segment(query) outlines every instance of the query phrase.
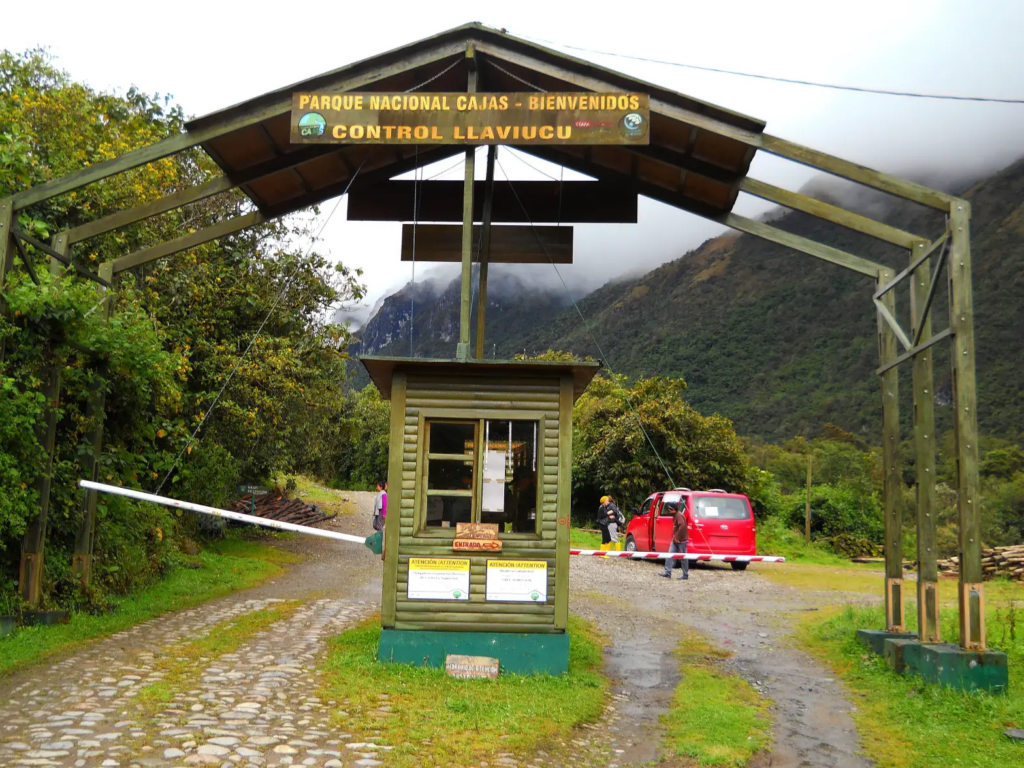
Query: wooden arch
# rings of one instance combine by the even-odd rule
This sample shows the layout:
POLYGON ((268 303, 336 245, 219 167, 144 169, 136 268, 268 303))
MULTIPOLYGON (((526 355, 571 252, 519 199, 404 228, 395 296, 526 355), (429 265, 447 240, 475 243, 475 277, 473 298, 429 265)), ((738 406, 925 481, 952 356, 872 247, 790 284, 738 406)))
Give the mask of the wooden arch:
MULTIPOLYGON (((288 120, 293 90, 402 91, 426 86, 441 91, 559 90, 644 92, 651 95, 651 144, 646 147, 523 147, 536 156, 869 277, 878 320, 879 374, 882 387, 887 631, 904 631, 899 459, 898 364, 913 361, 919 628, 922 642, 940 641, 935 534, 934 436, 932 346, 946 339, 952 350, 960 533, 960 645, 967 650, 985 648, 981 554, 974 341, 969 233, 971 207, 965 200, 766 134, 763 122, 477 24, 468 24, 188 122, 183 133, 0 200, 0 286, 24 242, 50 255, 52 270, 71 266, 107 290, 123 272, 336 197, 350 185, 356 190, 379 184, 415 167, 467 151, 454 146, 291 145, 288 120), (57 233, 47 246, 16 230, 18 211, 193 147, 201 147, 223 170, 222 176, 151 202, 57 233), (748 176, 749 165, 758 149, 942 212, 946 221, 945 233, 934 240, 748 176), (254 204, 251 212, 101 264, 97 276, 87 272, 73 259, 73 246, 94 237, 236 188, 254 204), (741 191, 897 246, 907 254, 907 267, 901 271, 732 212, 741 191), (933 334, 930 310, 944 267, 949 288, 950 327, 933 334), (908 331, 897 323, 893 288, 909 280, 912 326, 908 331)), ((40 511, 25 537, 22 550, 21 592, 30 605, 40 601, 50 471, 39 478, 40 511)), ((96 514, 96 494, 92 491, 85 500, 73 567, 84 582, 89 579, 96 514)), ((468 360, 471 292, 470 238, 464 235, 459 358, 468 360)), ((38 436, 52 458, 60 371, 53 371, 45 385, 50 407, 38 436)), ((473 151, 467 153, 466 209, 472 226, 473 151)), ((102 417, 88 462, 95 476, 102 439, 102 417)), ((103 417, 102 394, 96 394, 90 408, 103 417)))

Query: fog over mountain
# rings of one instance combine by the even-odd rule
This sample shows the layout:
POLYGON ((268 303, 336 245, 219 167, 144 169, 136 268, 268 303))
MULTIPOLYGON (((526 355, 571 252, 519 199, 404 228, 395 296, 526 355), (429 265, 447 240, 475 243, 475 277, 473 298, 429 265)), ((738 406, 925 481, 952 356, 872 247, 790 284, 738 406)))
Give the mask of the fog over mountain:
MULTIPOLYGON (((606 285, 635 279, 699 246, 702 242, 727 232, 727 228, 641 196, 638 225, 578 225, 575 229, 575 253, 573 265, 546 265, 491 265, 491 292, 497 290, 502 277, 509 292, 530 291, 561 296, 565 304, 577 301, 606 285)), ((816 175, 798 190, 810 196, 879 220, 891 221, 903 215, 921 214, 934 230, 942 225, 941 214, 892 195, 826 174, 816 175)), ((337 313, 335 322, 348 322, 354 330, 362 327, 381 310, 387 300, 397 302, 400 296, 411 308, 419 301, 421 311, 452 286, 461 274, 458 264, 417 264, 415 294, 411 289, 411 265, 402 263, 397 270, 399 282, 373 304, 337 313), (410 270, 404 278, 400 275, 405 268, 410 270)), ((986 158, 971 169, 954 162, 949 168, 912 168, 898 175, 929 187, 953 193, 962 191, 999 169, 990 168, 991 158, 986 158)), ((738 212, 756 205, 761 209, 758 218, 772 222, 784 218, 789 210, 741 194, 736 206, 738 212)), ((1024 138, 1019 138, 1017 156, 1024 152, 1024 138)), ((529 157, 529 162, 540 167, 541 161, 529 157)), ((474 292, 478 273, 474 266, 474 292)), ((936 231, 918 233, 933 236, 936 231)))

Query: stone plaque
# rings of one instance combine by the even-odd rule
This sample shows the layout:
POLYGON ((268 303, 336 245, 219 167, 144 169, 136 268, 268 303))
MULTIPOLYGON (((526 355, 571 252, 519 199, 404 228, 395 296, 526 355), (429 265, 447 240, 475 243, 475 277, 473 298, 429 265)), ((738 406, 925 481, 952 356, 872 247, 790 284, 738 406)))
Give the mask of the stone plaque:
POLYGON ((478 656, 458 655, 447 655, 445 665, 448 676, 465 679, 476 678, 484 678, 497 679, 499 671, 499 660, 495 658, 478 656))

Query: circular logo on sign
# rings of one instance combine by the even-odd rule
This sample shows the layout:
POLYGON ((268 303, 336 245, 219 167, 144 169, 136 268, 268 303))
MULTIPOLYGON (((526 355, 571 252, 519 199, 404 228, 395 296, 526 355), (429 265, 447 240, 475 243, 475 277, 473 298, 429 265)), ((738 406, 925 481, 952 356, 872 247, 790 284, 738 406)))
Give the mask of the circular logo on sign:
POLYGON ((540 596, 538 592, 534 591, 535 592, 532 592, 530 596, 534 601, 538 600, 540 596))
POLYGON ((453 594, 453 597, 457 599, 461 597, 461 593, 462 594, 460 590, 454 590, 452 594, 453 594))
POLYGON ((318 113, 312 112, 304 115, 299 119, 298 124, 299 132, 301 136, 320 136, 324 134, 326 127, 326 121, 324 117, 318 113))
POLYGON ((647 131, 647 122, 641 114, 633 112, 626 115, 620 120, 619 127, 621 133, 628 138, 638 138, 644 136, 647 131))

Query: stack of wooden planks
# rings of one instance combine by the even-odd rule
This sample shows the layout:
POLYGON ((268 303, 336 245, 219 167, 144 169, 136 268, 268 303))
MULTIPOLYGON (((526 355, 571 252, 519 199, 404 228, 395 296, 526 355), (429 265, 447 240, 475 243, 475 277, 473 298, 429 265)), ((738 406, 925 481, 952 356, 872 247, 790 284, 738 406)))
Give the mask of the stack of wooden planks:
MULTIPOLYGON (((1024 545, 1015 545, 982 550, 982 563, 983 575, 986 580, 998 577, 1008 577, 1015 580, 1024 581, 1024 545)), ((949 559, 938 561, 939 571, 954 573, 958 572, 959 558, 954 557, 949 559)))
POLYGON ((310 526, 319 524, 336 517, 337 513, 326 514, 316 505, 307 503, 299 499, 291 499, 281 495, 272 493, 255 496, 255 508, 253 508, 253 496, 248 494, 240 498, 234 505, 234 511, 246 514, 253 514, 258 517, 296 524, 310 526))

